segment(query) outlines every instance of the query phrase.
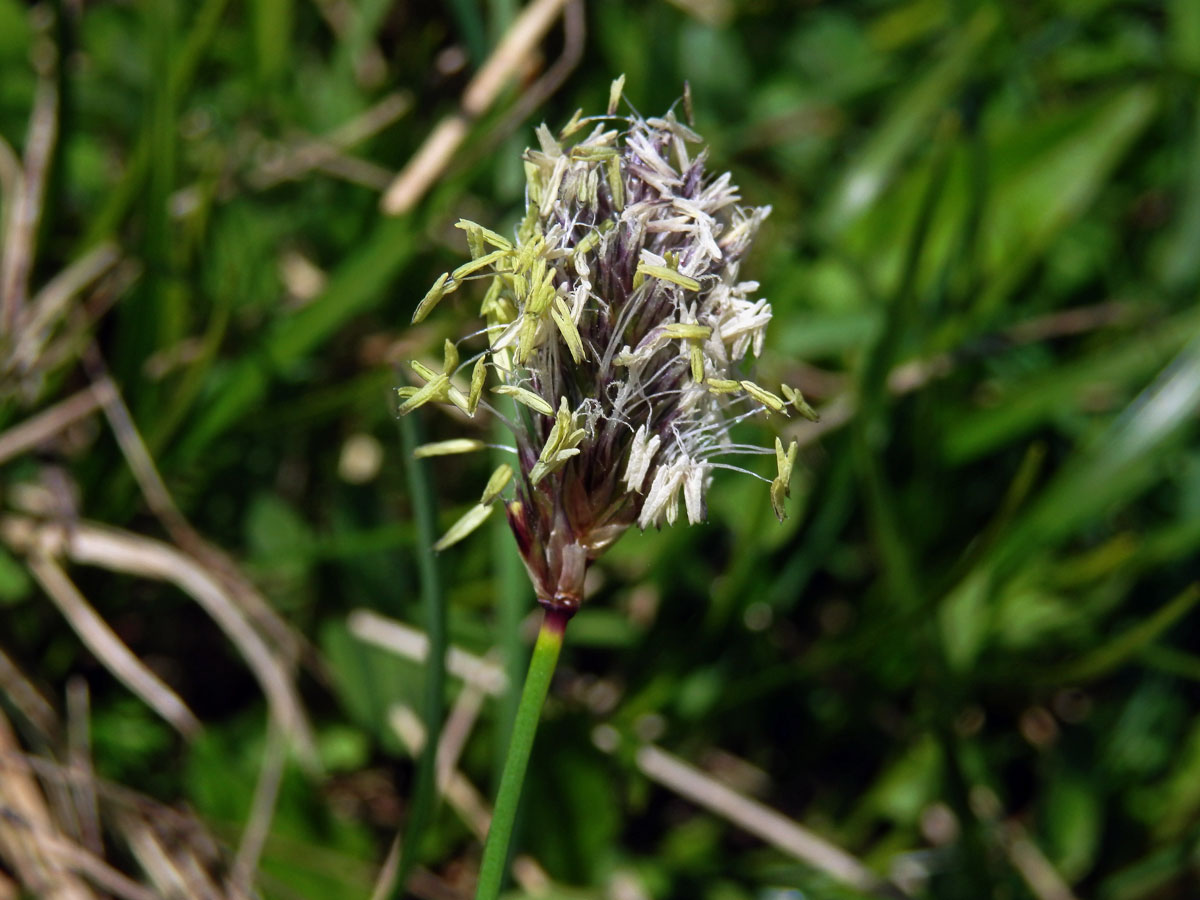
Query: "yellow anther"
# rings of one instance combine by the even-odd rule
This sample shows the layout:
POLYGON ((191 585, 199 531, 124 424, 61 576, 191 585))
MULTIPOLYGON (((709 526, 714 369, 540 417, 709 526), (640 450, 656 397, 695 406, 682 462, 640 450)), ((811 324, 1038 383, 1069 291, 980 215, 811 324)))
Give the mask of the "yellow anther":
POLYGON ((446 293, 450 292, 453 288, 447 288, 447 282, 449 278, 449 273, 443 273, 437 280, 417 306, 412 318, 412 323, 416 324, 424 320, 427 316, 440 301, 446 293))
POLYGON ((781 522, 785 520, 787 516, 785 501, 788 492, 786 486, 782 485, 780 481, 777 479, 771 482, 770 491, 770 497, 773 510, 779 521, 781 522))
POLYGON ((462 540, 479 527, 491 514, 493 509, 492 505, 484 505, 480 504, 473 507, 452 526, 434 545, 434 550, 439 552, 462 540))
POLYGON ((611 85, 606 112, 608 116, 614 115, 620 102, 625 82, 625 74, 621 74, 618 78, 613 81, 611 85))
POLYGON ((683 323, 670 323, 662 327, 662 335, 669 339, 704 340, 711 336, 712 330, 711 326, 683 323))
MULTIPOLYGON (((531 239, 540 232, 540 223, 538 215, 538 205, 530 204, 527 208, 525 217, 518 228, 518 242, 523 243, 531 239)), ((531 183, 531 198, 533 197, 531 183)))
POLYGON ((555 271, 552 269, 537 279, 531 279, 532 289, 527 302, 526 313, 539 316, 545 313, 550 307, 552 302, 556 295, 556 290, 554 284, 555 271))
POLYGON ((740 382, 741 387, 756 400, 773 411, 778 413, 783 411, 785 405, 782 399, 751 381, 744 380, 740 382))
POLYGON ((497 249, 510 251, 514 249, 512 242, 495 232, 475 222, 465 219, 461 219, 453 226, 466 232, 469 246, 473 258, 478 258, 484 255, 484 245, 488 244, 497 249))
POLYGON ((592 145, 585 144, 573 147, 569 154, 573 160, 582 161, 599 161, 616 157, 620 154, 616 148, 602 145, 592 145))
POLYGON ((483 441, 472 439, 461 438, 423 444, 415 449, 413 455, 417 459, 435 456, 458 454, 472 452, 485 449, 487 445, 483 441))
POLYGON ((799 390, 791 388, 789 385, 783 384, 780 389, 785 398, 797 411, 801 416, 813 422, 818 422, 820 418, 818 413, 809 405, 799 390))
POLYGON ((513 251, 501 249, 493 251, 460 266, 452 272, 451 277, 457 282, 462 280, 480 270, 510 256, 513 251))
POLYGON ((562 467, 571 458, 580 453, 578 445, 586 435, 585 429, 575 429, 575 416, 570 410, 566 398, 562 396, 556 418, 538 460, 530 472, 529 478, 532 485, 538 484, 543 478, 562 467))
POLYGON ((513 477, 513 470, 508 464, 502 464, 495 469, 489 480, 481 497, 480 504, 484 505, 489 504, 496 499, 504 488, 513 477))
POLYGON ((689 291, 698 292, 701 287, 700 282, 695 279, 680 273, 676 270, 667 266, 655 265, 639 262, 635 272, 635 284, 637 284, 636 275, 641 275, 645 277, 654 277, 677 285, 689 291))
POLYGON ((504 292, 504 280, 500 277, 496 277, 484 298, 481 308, 481 315, 484 316, 490 326, 508 325, 517 318, 517 307, 509 295, 504 292))
POLYGON ((481 356, 476 362, 472 371, 471 382, 467 403, 467 414, 473 416, 478 406, 486 378, 486 356, 481 356))
POLYGON ((792 440, 785 453, 781 440, 776 436, 775 443, 775 450, 778 474, 772 482, 770 492, 772 506, 777 517, 782 522, 786 517, 786 509, 783 501, 790 496, 790 480, 798 452, 798 441, 792 440))
POLYGON ((407 402, 400 407, 400 412, 404 413, 431 400, 450 402, 463 411, 467 411, 468 405, 466 396, 449 381, 453 368, 457 366, 458 356, 457 350, 448 339, 445 343, 445 362, 454 364, 446 366, 447 371, 443 375, 435 372, 417 360, 410 361, 411 366, 418 375, 427 382, 425 389, 435 383, 441 385, 435 396, 426 395, 423 388, 408 398, 407 402))
POLYGON ((566 125, 559 131, 559 140, 565 139, 575 133, 583 127, 581 120, 583 111, 580 107, 574 113, 566 125))
POLYGON ((551 315, 561 334, 575 363, 581 363, 585 355, 582 339, 571 317, 570 309, 561 297, 556 297, 551 309, 551 315))
POLYGON ((602 235, 599 230, 593 230, 588 233, 576 244, 574 252, 578 255, 585 255, 595 248, 598 244, 602 235))
POLYGON ((607 179, 614 209, 619 212, 623 210, 625 201, 624 188, 619 157, 615 156, 605 160, 607 179))
POLYGON ((798 441, 792 440, 785 453, 780 437, 775 437, 775 450, 777 463, 778 477, 786 485, 790 482, 790 478, 798 453, 798 441))
POLYGON ((531 202, 530 209, 536 212, 540 205, 543 188, 542 170, 538 164, 526 158, 523 165, 531 202))
POLYGON ((538 412, 551 417, 556 413, 553 408, 547 401, 537 394, 527 389, 511 385, 500 385, 493 388, 491 392, 510 396, 516 401, 538 412))
POLYGON ((397 411, 401 414, 405 414, 433 400, 445 400, 449 385, 449 378, 444 375, 436 375, 433 379, 409 396, 401 405, 397 411))
POLYGON ((431 381, 436 378, 440 374, 435 372, 417 360, 411 360, 410 364, 412 368, 421 378, 427 382, 431 381))
POLYGON ((518 344, 515 355, 518 363, 524 365, 535 348, 540 321, 537 316, 526 314, 522 319, 518 336, 518 344))

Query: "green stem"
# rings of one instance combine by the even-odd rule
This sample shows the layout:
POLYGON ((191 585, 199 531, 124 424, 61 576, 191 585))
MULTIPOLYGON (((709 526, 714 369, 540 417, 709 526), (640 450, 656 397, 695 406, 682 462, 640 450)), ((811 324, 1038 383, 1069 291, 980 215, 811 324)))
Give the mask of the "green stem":
POLYGON ((509 847, 526 771, 543 704, 555 669, 569 615, 561 611, 547 609, 532 655, 515 720, 513 724, 508 754, 504 766, 483 857, 475 900, 496 900, 501 889, 509 853, 509 847))
POLYGON ((444 715, 446 624, 446 612, 438 564, 432 547, 435 539, 435 507, 425 462, 414 457, 415 449, 421 441, 419 420, 415 417, 400 418, 401 435, 417 532, 417 559, 423 611, 429 643, 424 702, 425 745, 418 761, 416 783, 402 845, 403 850, 389 897, 398 900, 405 896, 406 883, 418 859, 435 812, 437 796, 435 770, 436 752, 444 715))

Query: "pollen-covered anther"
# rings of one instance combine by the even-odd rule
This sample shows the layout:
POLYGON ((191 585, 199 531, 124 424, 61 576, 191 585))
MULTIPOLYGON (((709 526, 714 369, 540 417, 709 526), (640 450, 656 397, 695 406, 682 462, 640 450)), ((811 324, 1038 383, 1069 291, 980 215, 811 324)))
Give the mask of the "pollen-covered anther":
POLYGON ((650 436, 646 425, 642 423, 636 431, 630 448, 627 466, 623 479, 628 489, 640 493, 648 470, 661 444, 661 437, 656 434, 650 436))
POLYGON ((741 382, 731 379, 724 379, 711 377, 707 377, 704 383, 710 392, 716 394, 729 394, 738 392, 742 387, 741 382))
POLYGON ((516 401, 544 415, 550 416, 554 415, 554 408, 543 398, 530 390, 513 385, 499 385, 491 389, 493 393, 510 396, 516 401))
POLYGON ((792 405, 803 418, 813 422, 820 422, 820 416, 805 399, 802 393, 786 384, 781 384, 781 392, 788 403, 792 405))
POLYGON ((662 327, 662 336, 669 339, 704 340, 712 335, 712 326, 690 323, 668 323, 662 327))
POLYGON ((513 469, 508 464, 501 464, 494 471, 486 485, 480 500, 481 505, 488 505, 497 498, 514 475, 513 469))
POLYGON ((775 443, 775 450, 777 465, 777 476, 772 482, 770 492, 773 509, 778 519, 782 522, 787 516, 784 500, 790 496, 790 478, 798 453, 798 442, 792 440, 785 453, 781 440, 776 436, 775 443))
POLYGON ((479 527, 492 514, 493 506, 480 504, 473 507, 450 527, 447 531, 434 545, 434 550, 439 552, 462 540, 479 527))
POLYGON ((706 507, 704 501, 704 493, 706 489, 709 472, 709 467, 701 462, 692 462, 686 470, 683 482, 683 490, 686 509, 690 524, 698 524, 706 519, 706 507))
POLYGON ((705 512, 703 498, 710 466, 702 461, 692 459, 684 454, 671 463, 661 465, 657 468, 646 497, 638 523, 643 530, 664 520, 669 525, 674 524, 678 514, 679 494, 683 492, 689 522, 694 525, 704 520, 705 512))
POLYGON ((424 444, 416 448, 413 453, 414 458, 418 459, 436 456, 467 453, 485 449, 487 444, 482 441, 474 439, 459 438, 424 444))
POLYGON ((511 256, 512 250, 501 249, 493 251, 460 266, 453 270, 451 277, 455 282, 459 282, 478 271, 494 264, 511 256))
POLYGON ((693 343, 689 349, 691 376, 694 383, 702 383, 705 377, 704 368, 704 358, 703 353, 699 345, 693 343))
POLYGON ((417 306, 412 318, 412 324, 416 324, 424 320, 446 294, 453 292, 458 287, 457 282, 449 282, 450 273, 442 273, 417 306))
POLYGON ((555 297, 551 309, 551 315, 568 348, 574 362, 578 364, 586 357, 581 337, 572 317, 570 309, 562 297, 555 297))
POLYGON ((436 385, 429 396, 417 402, 422 395, 421 391, 411 397, 399 410, 403 414, 431 400, 442 402, 450 402, 464 412, 468 411, 468 398, 450 381, 450 375, 457 366, 458 354, 452 342, 446 340, 444 352, 444 373, 437 373, 415 359, 410 364, 415 373, 427 382, 426 388, 436 385))
POLYGON ((451 375, 458 365, 459 359, 459 355, 457 347, 453 341, 448 339, 444 340, 443 371, 447 376, 451 375))
POLYGON ((577 416, 570 411, 566 398, 562 397, 554 425, 553 425, 538 460, 530 471, 529 477, 532 485, 536 485, 545 477, 561 468, 573 457, 580 453, 579 445, 587 434, 586 429, 576 428, 577 416))
POLYGON ((614 359, 614 363, 622 367, 650 361, 659 348, 671 340, 702 341, 710 337, 713 331, 711 326, 689 323, 671 322, 656 327, 650 330, 632 351, 627 345, 614 359))
POLYGON ((682 274, 675 269, 662 265, 656 265, 639 262, 635 275, 635 287, 641 283, 636 280, 636 276, 653 277, 679 286, 689 291, 698 292, 701 288, 700 282, 694 278, 682 274))
POLYGON ((404 402, 400 405, 398 412, 403 415, 431 401, 446 399, 449 386, 449 378, 444 375, 431 374, 435 375, 424 385, 414 391, 410 389, 399 389, 398 393, 405 397, 404 402))
POLYGON ((480 356, 473 367, 470 387, 467 400, 467 411, 468 415, 474 416, 479 404, 486 379, 486 356, 480 356))
POLYGON ((465 219, 461 219, 453 226, 466 232, 469 248, 473 257, 477 259, 485 254, 484 245, 489 244, 499 250, 513 251, 512 242, 495 232, 475 222, 465 219))
POLYGON ((782 399, 773 393, 748 380, 742 380, 739 385, 752 397, 764 406, 776 413, 783 413, 785 405, 782 399))

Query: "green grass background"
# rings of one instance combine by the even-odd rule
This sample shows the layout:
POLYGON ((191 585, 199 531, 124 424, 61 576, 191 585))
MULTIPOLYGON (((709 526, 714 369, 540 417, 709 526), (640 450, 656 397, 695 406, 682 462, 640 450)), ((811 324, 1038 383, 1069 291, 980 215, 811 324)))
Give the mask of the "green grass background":
MULTIPOLYGON (((92 329, 170 491, 196 529, 231 554, 322 660, 298 677, 314 721, 323 775, 289 764, 262 864, 264 897, 367 897, 392 836, 413 817, 418 768, 387 726, 392 703, 425 709, 428 672, 361 644, 345 627, 349 612, 365 607, 427 629, 443 617, 449 641, 521 671, 530 636, 517 627, 534 605, 501 523, 441 555, 431 584, 391 395, 405 362, 474 327, 472 296, 453 296, 419 329, 406 324, 431 281, 466 257, 459 215, 507 232, 523 209, 520 153, 536 125, 603 108, 612 77, 626 73, 625 96, 647 116, 668 108, 688 83, 714 168, 732 170, 747 202, 775 207, 743 275, 760 281, 775 310, 759 381, 801 384, 829 426, 802 450, 787 524, 776 525, 764 485, 725 471, 715 478, 707 525, 625 537, 597 566, 594 594, 573 624, 534 754, 518 846, 552 878, 549 896, 782 900, 860 896, 644 778, 633 752, 646 739, 726 779, 854 853, 880 874, 914 870, 917 897, 1045 899, 1013 862, 1013 833, 1030 840, 1079 898, 1151 900, 1200 896, 1200 621, 1193 609, 1200 533, 1200 5, 1191 0, 592 2, 585 7, 582 55, 564 84, 527 119, 513 119, 518 84, 483 118, 414 213, 392 219, 378 212, 380 190, 319 169, 267 185, 263 168, 398 91, 408 112, 346 152, 377 175, 399 170, 461 93, 518 8, 513 0, 336 4, 288 0, 57 3, 63 109, 34 273, 36 287, 103 240, 140 265, 140 274, 92 329), (338 461, 364 435, 383 450, 382 466, 363 484, 345 480, 338 461), (320 272, 317 291, 298 290, 281 273, 300 256, 320 272), (612 755, 592 742, 601 724, 622 738, 612 755), (325 13, 351 10, 337 29, 325 13)), ((207 730, 188 744, 114 682, 31 582, 17 553, 0 553, 0 646, 59 707, 68 678, 82 674, 91 690, 94 764, 102 777, 195 812, 223 842, 237 844, 267 738, 265 701, 245 665, 217 629, 175 589, 94 569, 72 570, 81 590, 131 647, 191 703, 207 730)), ((57 466, 76 484, 81 516, 161 538, 113 437, 99 422, 75 442, 12 461, 0 472, 0 497, 57 466)), ((19 0, 0 0, 0 134, 20 153, 34 93, 35 18, 19 0)), ((480 847, 446 804, 433 805, 420 829, 420 865, 467 891, 480 847)), ((491 468, 484 457, 453 457, 422 466, 440 532, 475 498, 491 468)), ((66 358, 2 399, 0 427, 9 428, 87 383, 78 362, 66 358)), ((488 700, 461 759, 464 773, 490 796, 513 701, 488 700)), ((430 440, 464 435, 461 424, 425 409, 413 425, 430 440)), ((525 81, 563 51, 556 25, 525 81)), ((113 839, 112 864, 139 875, 113 839)))

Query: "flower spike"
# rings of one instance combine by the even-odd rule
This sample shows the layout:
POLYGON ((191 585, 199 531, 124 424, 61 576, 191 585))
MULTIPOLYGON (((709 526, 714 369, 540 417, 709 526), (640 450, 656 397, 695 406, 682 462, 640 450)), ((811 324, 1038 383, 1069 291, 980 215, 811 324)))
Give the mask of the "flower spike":
MULTIPOLYGON (((569 614, 580 603, 586 566, 628 529, 672 525, 684 511, 690 524, 705 521, 707 489, 721 457, 755 450, 732 440, 730 426, 756 411, 816 417, 799 392, 783 385, 780 396, 750 379, 748 357, 761 355, 772 310, 754 282, 738 280, 739 267, 770 208, 743 208, 730 175, 706 171, 706 153, 694 131, 670 112, 660 118, 618 117, 625 79, 613 81, 605 117, 575 114, 561 131, 538 127, 535 146, 525 152, 526 213, 511 240, 471 221, 458 221, 472 258, 439 279, 418 306, 414 321, 421 321, 444 295, 473 279, 487 283, 480 310, 487 346, 471 361, 470 388, 462 391, 451 380, 459 369, 458 343, 446 342, 442 372, 412 364, 423 385, 399 390, 402 413, 431 402, 450 404, 474 416, 493 375, 492 393, 509 397, 529 411, 504 419, 514 432, 517 463, 496 468, 480 500, 437 543, 442 550, 481 525, 502 493, 507 517, 541 604, 569 614)), ((798 447, 776 441, 777 474, 770 486, 772 508, 782 518, 798 447)), ((423 455, 466 451, 480 442, 448 441, 420 448, 423 455)))

